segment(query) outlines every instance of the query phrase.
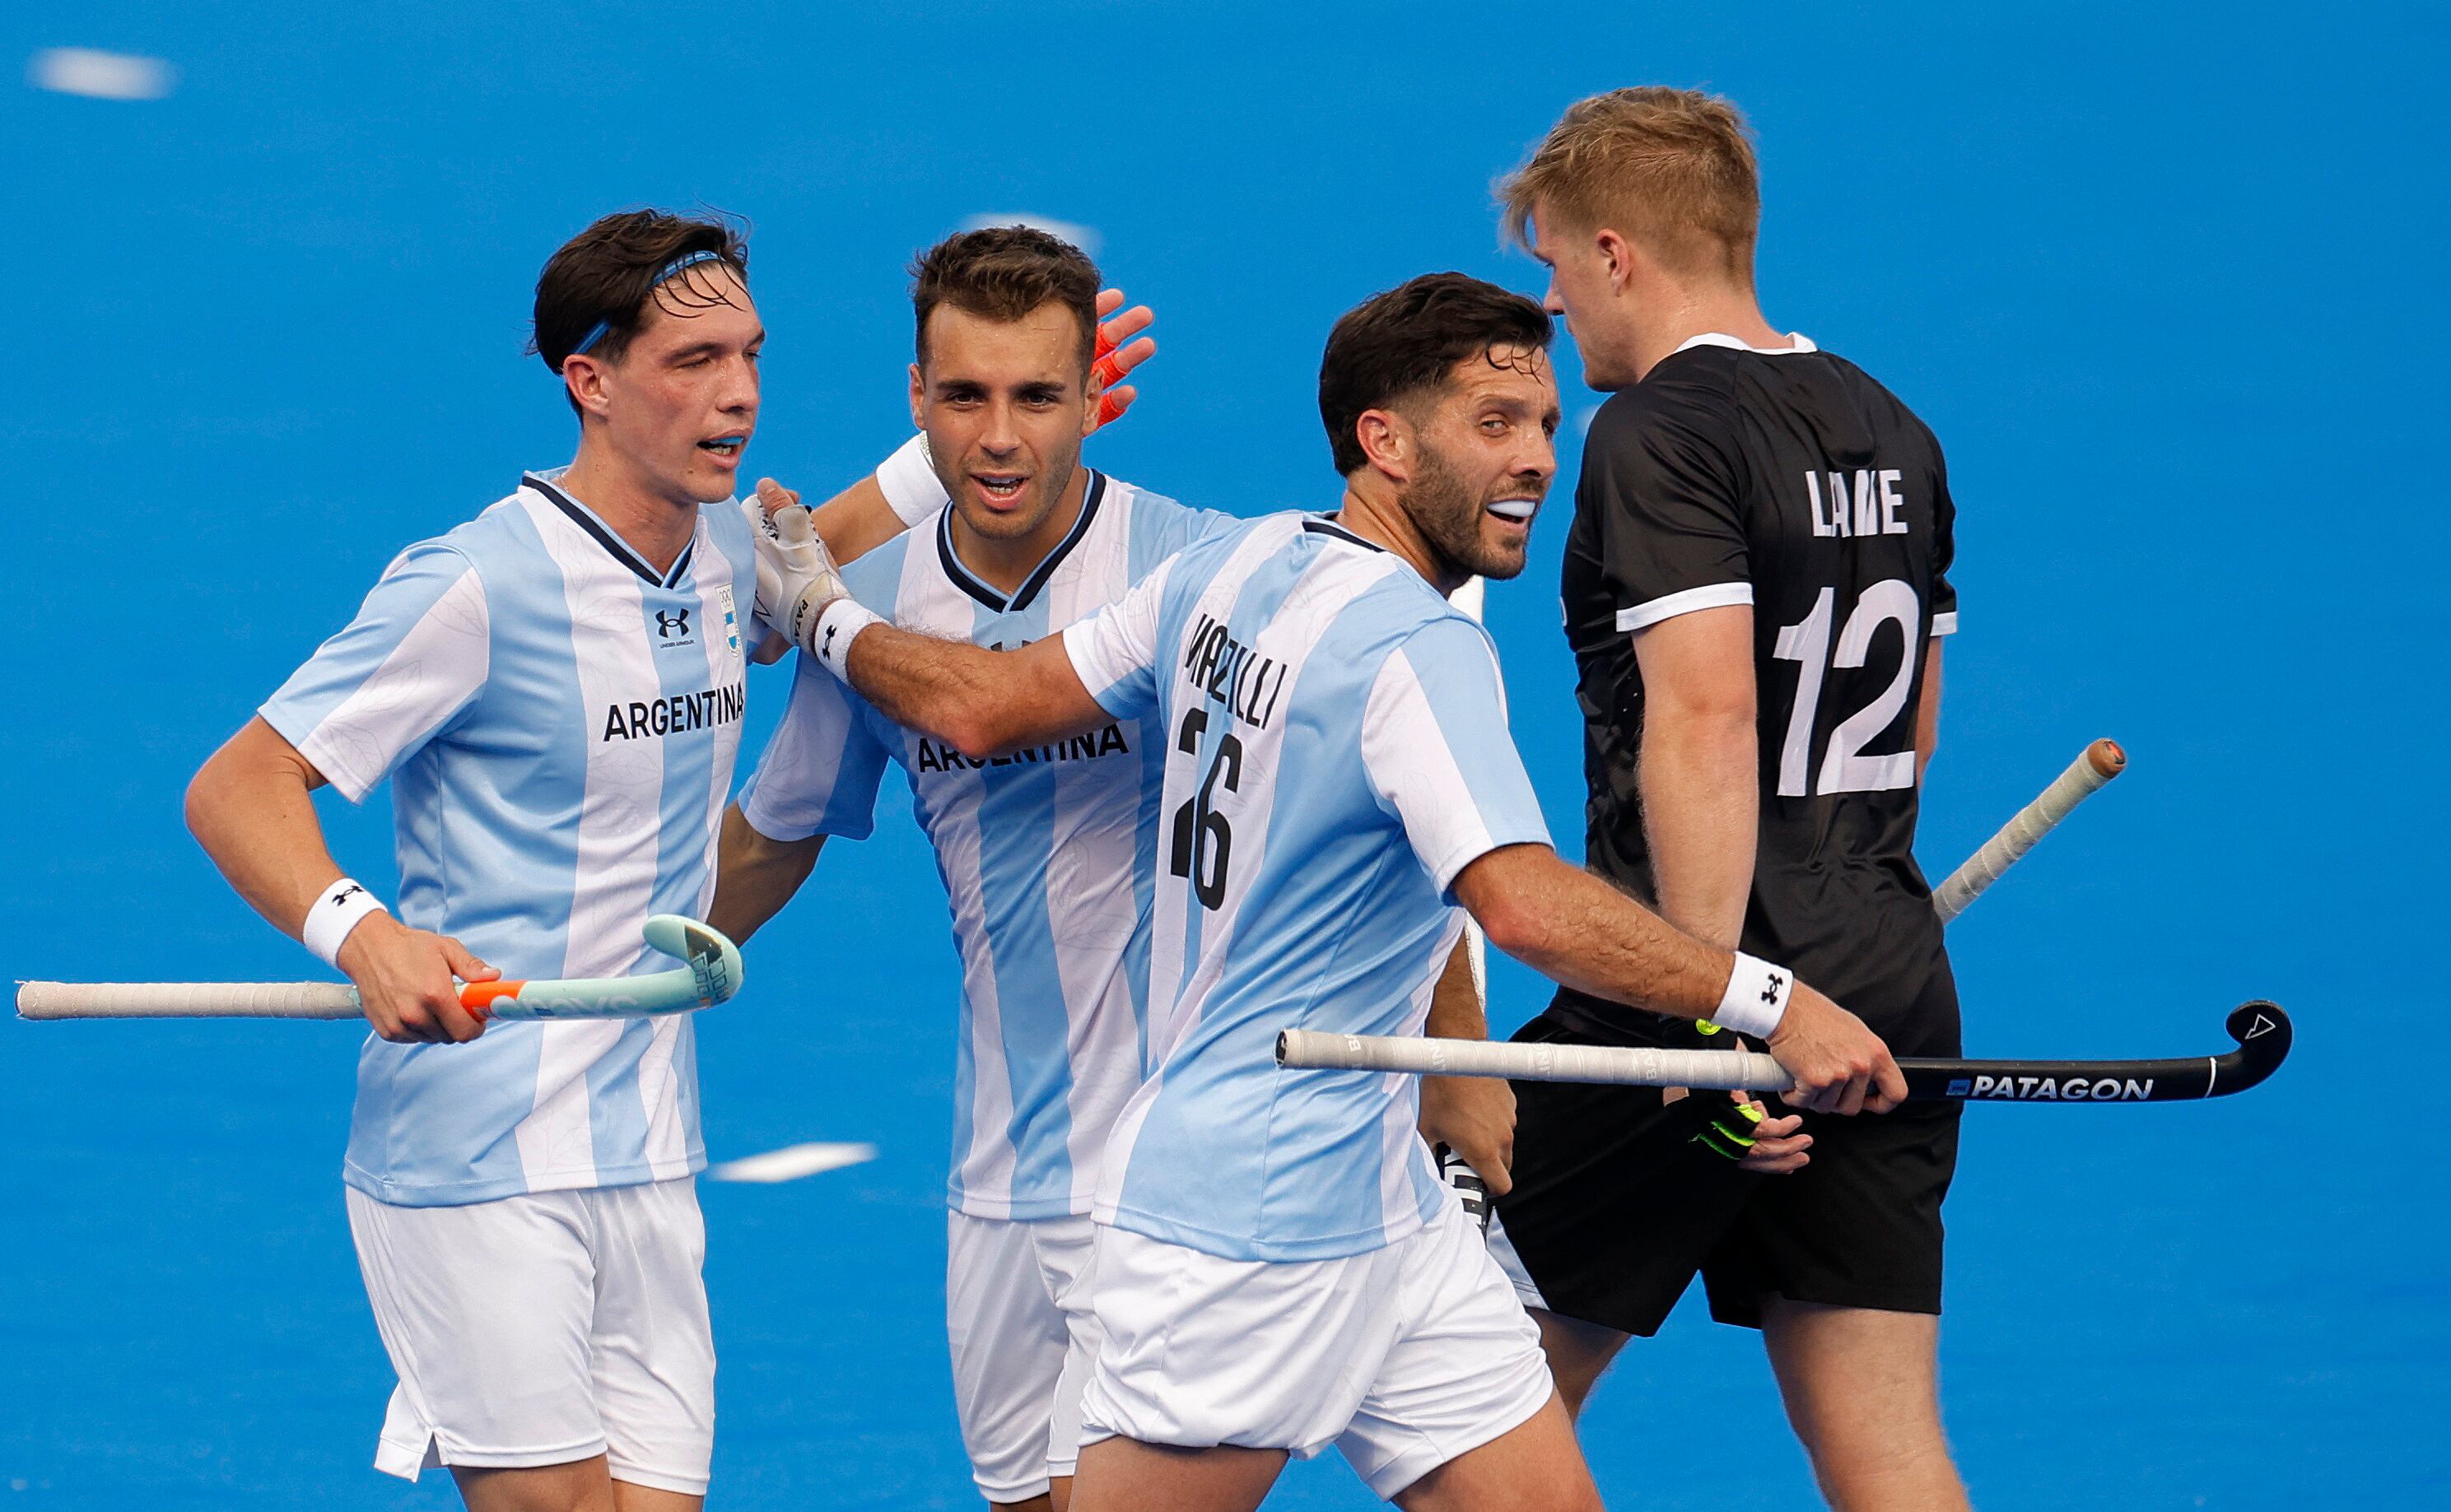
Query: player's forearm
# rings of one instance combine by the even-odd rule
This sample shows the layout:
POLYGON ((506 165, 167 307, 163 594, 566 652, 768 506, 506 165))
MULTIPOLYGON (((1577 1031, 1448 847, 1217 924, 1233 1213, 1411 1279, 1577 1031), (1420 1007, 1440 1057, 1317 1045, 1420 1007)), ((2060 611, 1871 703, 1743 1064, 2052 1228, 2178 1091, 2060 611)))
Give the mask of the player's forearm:
POLYGON ((1424 1033, 1435 1037, 1483 1039, 1488 1037, 1485 1008, 1471 959, 1471 940, 1468 934, 1459 940, 1434 990, 1431 1006, 1425 1020, 1424 1033))
POLYGON ((911 633, 882 623, 860 630, 844 661, 852 686, 894 723, 938 737, 971 759, 986 759, 1096 728, 1108 718, 1070 675, 1060 638, 1051 638, 1011 652, 911 633), (1063 663, 1063 678, 1049 678, 1049 659, 1063 663), (1072 684, 1069 692, 1056 685, 1067 678, 1072 684))
POLYGON ((235 891, 276 928, 299 939, 308 908, 322 889, 343 874, 327 846, 309 793, 322 778, 284 740, 259 718, 252 721, 205 763, 188 786, 184 808, 188 828, 235 891))
POLYGON ((735 803, 725 809, 719 833, 716 891, 706 922, 736 942, 744 942, 788 903, 813 870, 824 842, 822 834, 798 841, 775 840, 755 829, 735 803))
POLYGON ((884 545, 909 528, 892 509, 873 473, 812 511, 811 523, 837 563, 846 563, 884 545))
POLYGON ((1655 708, 1645 712, 1638 772, 1644 824, 1660 915, 1676 927, 1711 944, 1733 950, 1741 935, 1755 861, 1758 810, 1756 733, 1751 707, 1696 708, 1655 708))
POLYGON ((1457 875, 1455 896, 1481 924, 1491 943, 1559 983, 1594 997, 1678 1017, 1707 1018, 1718 1008, 1735 964, 1732 954, 1685 935, 1600 879, 1562 863, 1547 846, 1517 845, 1487 853, 1457 875))

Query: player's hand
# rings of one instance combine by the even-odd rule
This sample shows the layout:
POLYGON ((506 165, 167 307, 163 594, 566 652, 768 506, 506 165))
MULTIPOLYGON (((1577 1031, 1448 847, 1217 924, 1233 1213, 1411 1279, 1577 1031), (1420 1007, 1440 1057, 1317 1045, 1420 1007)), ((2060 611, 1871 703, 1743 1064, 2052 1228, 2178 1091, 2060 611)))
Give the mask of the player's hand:
POLYGON ((1431 1145, 1444 1144, 1480 1177, 1493 1197, 1511 1192, 1511 1168, 1517 1110, 1515 1093, 1505 1080, 1491 1077, 1424 1076, 1421 1078, 1420 1133, 1431 1145))
POLYGON ((1737 1163, 1740 1169, 1765 1174, 1790 1174, 1809 1164, 1809 1150, 1814 1141, 1810 1134, 1802 1133, 1803 1115, 1792 1113, 1780 1117, 1769 1117, 1767 1107, 1741 1091, 1730 1095, 1738 1105, 1750 1103, 1764 1115, 1752 1131, 1753 1146, 1737 1163))
POLYGON ((461 1005, 457 979, 468 981, 495 980, 500 974, 453 939, 406 926, 386 913, 372 913, 349 932, 337 954, 337 963, 357 987, 364 1015, 379 1038, 397 1043, 449 1043, 472 1041, 482 1033, 483 1023, 461 1005))
POLYGON ((1096 333, 1092 378, 1101 394, 1092 431, 1122 417, 1137 397, 1137 388, 1121 380, 1156 353, 1155 339, 1141 335, 1154 320, 1153 311, 1144 304, 1124 310, 1125 295, 1121 289, 1108 288, 1097 295, 1096 311, 1101 320, 1096 333))
POLYGON ((824 608, 848 593, 833 559, 797 494, 769 477, 759 479, 755 497, 742 505, 753 526, 759 584, 754 616, 793 643, 806 649, 824 608))
POLYGON ((1810 1111, 1852 1115, 1864 1111, 1886 1113, 1905 1099, 1905 1083, 1886 1045, 1858 1018, 1798 979, 1785 1014, 1766 1043, 1770 1052, 1790 1073, 1794 1086, 1783 1095, 1788 1102, 1810 1111))

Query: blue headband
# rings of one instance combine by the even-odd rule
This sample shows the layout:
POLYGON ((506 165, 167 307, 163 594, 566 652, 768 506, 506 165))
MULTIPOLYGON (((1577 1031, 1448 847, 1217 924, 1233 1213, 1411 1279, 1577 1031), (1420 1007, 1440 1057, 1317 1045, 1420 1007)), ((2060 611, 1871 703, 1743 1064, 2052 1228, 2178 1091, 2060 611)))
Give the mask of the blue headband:
MULTIPOLYGON (((725 261, 723 254, 714 250, 698 250, 676 259, 662 267, 650 286, 650 292, 667 282, 686 269, 705 262, 725 261)), ((598 320, 571 351, 572 356, 585 354, 610 331, 610 320, 598 320)))

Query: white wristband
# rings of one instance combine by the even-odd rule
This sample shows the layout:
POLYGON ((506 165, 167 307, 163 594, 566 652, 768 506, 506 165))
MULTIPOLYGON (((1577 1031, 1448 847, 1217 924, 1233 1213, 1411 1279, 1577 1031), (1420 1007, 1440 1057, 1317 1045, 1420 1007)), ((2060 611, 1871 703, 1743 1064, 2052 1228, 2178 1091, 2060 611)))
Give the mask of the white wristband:
POLYGON ((873 476, 888 504, 906 526, 915 526, 951 501, 933 467, 925 433, 916 435, 877 466, 873 476))
POLYGON ((847 657, 852 643, 861 631, 873 625, 885 623, 882 617, 847 596, 833 600, 820 614, 809 649, 821 664, 848 685, 847 657))
POLYGON ((1794 980, 1793 972, 1740 952, 1735 955, 1735 966, 1718 1008, 1711 1017, 1712 1021, 1724 1028, 1765 1041, 1780 1023, 1792 997, 1794 980))
POLYGON ((310 907, 302 931, 304 943, 314 955, 338 970, 337 954, 351 931, 370 914, 388 912, 384 904, 362 884, 344 876, 324 889, 310 907))

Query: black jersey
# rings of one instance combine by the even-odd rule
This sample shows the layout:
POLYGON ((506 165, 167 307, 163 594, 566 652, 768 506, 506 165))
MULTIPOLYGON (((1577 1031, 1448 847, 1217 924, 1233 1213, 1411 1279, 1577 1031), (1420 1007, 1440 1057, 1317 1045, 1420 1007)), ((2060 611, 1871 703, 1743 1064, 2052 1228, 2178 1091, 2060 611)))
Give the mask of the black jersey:
POLYGON ((1586 727, 1588 861, 1647 900, 1655 897, 1637 778, 1643 690, 1631 633, 1694 609, 1748 603, 1753 607, 1759 745, 1759 842, 1742 948, 1790 967, 1860 1015, 1901 1054, 1954 1054, 1955 1026, 1907 1021, 1941 953, 1941 928, 1912 850, 1918 812, 1913 732, 1929 640, 1955 630, 1956 597, 1948 581, 1954 516, 1937 440, 1905 405, 1853 364, 1817 349, 1766 354, 1710 338, 1676 352, 1600 409, 1589 432, 1563 573, 1562 599, 1586 727))

